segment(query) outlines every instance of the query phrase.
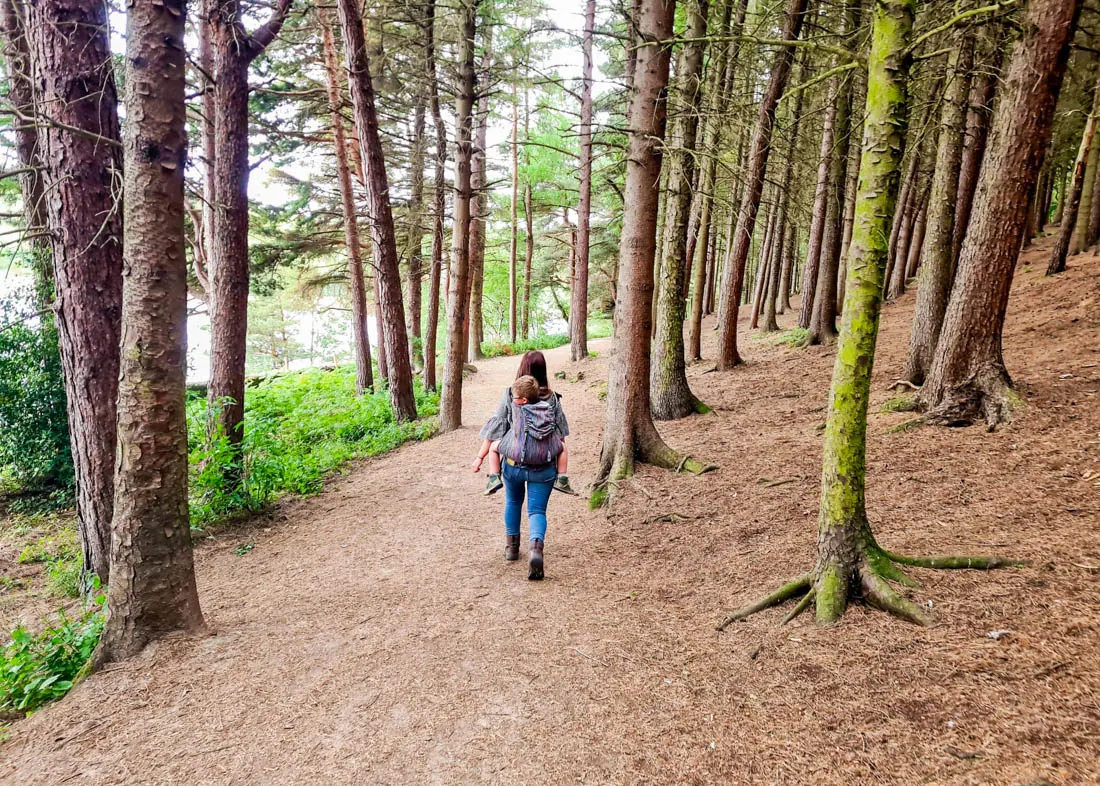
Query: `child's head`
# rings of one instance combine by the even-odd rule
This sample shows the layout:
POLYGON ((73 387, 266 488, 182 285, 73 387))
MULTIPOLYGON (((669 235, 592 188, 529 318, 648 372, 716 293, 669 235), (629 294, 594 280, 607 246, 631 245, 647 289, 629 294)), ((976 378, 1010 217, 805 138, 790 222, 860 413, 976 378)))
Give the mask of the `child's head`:
POLYGON ((539 393, 539 383, 533 376, 525 375, 517 378, 512 386, 512 390, 514 403, 521 405, 529 403, 537 400, 539 393))

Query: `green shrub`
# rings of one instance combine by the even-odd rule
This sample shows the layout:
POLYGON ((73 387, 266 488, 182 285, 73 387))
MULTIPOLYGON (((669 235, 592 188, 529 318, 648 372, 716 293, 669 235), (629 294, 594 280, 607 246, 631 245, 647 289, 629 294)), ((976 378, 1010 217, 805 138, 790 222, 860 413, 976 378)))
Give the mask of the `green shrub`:
POLYGON ((71 689, 76 678, 93 653, 103 630, 104 619, 102 609, 105 597, 101 595, 93 600, 79 617, 71 620, 61 611, 57 624, 34 635, 21 625, 12 630, 10 640, 0 653, 0 711, 29 713, 49 702, 61 698, 71 689))
POLYGON ((194 396, 187 405, 191 473, 190 486, 192 524, 197 527, 231 514, 257 511, 281 493, 312 494, 320 491, 325 477, 351 459, 388 452, 408 440, 423 440, 434 433, 439 396, 425 392, 418 381, 415 390, 419 420, 412 423, 395 423, 386 390, 357 397, 354 369, 342 368, 333 371, 313 370, 270 378, 247 390, 242 456, 238 457, 223 436, 208 444, 205 436, 207 400, 194 396), (225 469, 240 460, 240 484, 227 484, 225 469))
POLYGON ((74 477, 67 425, 66 403, 56 330, 51 318, 35 313, 28 293, 23 292, 0 299, 0 465, 3 485, 20 493, 20 497, 12 501, 11 509, 28 511, 64 507, 72 503, 74 477))

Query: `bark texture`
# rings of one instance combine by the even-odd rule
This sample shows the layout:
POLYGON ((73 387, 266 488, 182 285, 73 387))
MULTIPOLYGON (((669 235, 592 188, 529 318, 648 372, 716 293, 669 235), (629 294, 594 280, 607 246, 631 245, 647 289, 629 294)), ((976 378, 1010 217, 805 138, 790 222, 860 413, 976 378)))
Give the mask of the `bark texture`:
POLYGON ((122 291, 122 170, 116 91, 109 47, 106 3, 75 0, 40 0, 28 6, 28 36, 33 67, 34 95, 39 114, 49 120, 38 123, 43 189, 56 292, 55 311, 66 394, 69 430, 76 480, 76 506, 85 573, 96 573, 105 584, 109 579, 110 528, 113 512, 120 322, 122 291), (79 134, 60 128, 55 122, 87 133, 79 134))
MULTIPOLYGON (((692 393, 687 381, 684 354, 684 331, 687 229, 692 200, 692 186, 695 176, 695 150, 701 101, 704 46, 701 42, 688 42, 682 47, 677 68, 677 85, 673 94, 673 119, 670 145, 664 165, 668 172, 663 257, 658 286, 656 330, 653 345, 650 392, 653 417, 658 420, 679 419, 696 412, 710 411, 692 393)), ((687 0, 687 18, 686 39, 702 39, 706 34, 708 0, 687 0)))
MULTIPOLYGON (((281 29, 292 0, 280 0, 270 19, 250 35, 244 27, 240 0, 212 0, 208 11, 214 70, 214 119, 216 150, 213 160, 213 188, 216 196, 213 223, 210 279, 211 371, 209 387, 209 437, 225 436, 233 450, 239 450, 243 435, 248 298, 250 279, 248 248, 249 215, 247 189, 250 171, 248 144, 248 73, 251 62, 264 51, 281 29)), ((233 482, 239 474, 239 464, 228 465, 229 481, 233 482)))
POLYGON ((341 111, 340 82, 336 49, 332 33, 331 19, 319 14, 322 30, 323 57, 326 69, 330 120, 334 140, 337 174, 342 202, 345 242, 348 258, 348 273, 352 307, 352 332, 356 371, 356 388, 359 395, 374 389, 373 372, 370 352, 366 293, 357 213, 350 169, 348 162, 347 144, 341 111))
POLYGON ((624 216, 620 247, 616 313, 616 349, 609 374, 606 423, 598 470, 589 504, 594 508, 607 502, 609 485, 632 476, 638 460, 667 468, 698 471, 703 468, 667 447, 656 430, 650 412, 650 344, 654 265, 656 250, 658 185, 662 162, 662 145, 666 121, 666 94, 670 61, 669 46, 658 43, 670 40, 673 32, 674 3, 663 0, 639 0, 633 32, 635 62, 628 103, 629 148, 624 202, 633 206, 624 216))
POLYGON ((424 339, 423 376, 425 389, 434 391, 437 387, 436 378, 437 359, 436 354, 441 278, 444 254, 445 232, 444 228, 446 191, 445 173, 447 156, 447 135, 440 104, 437 78, 435 44, 436 0, 426 0, 424 27, 426 80, 429 86, 429 102, 435 135, 435 156, 433 176, 433 204, 432 253, 429 274, 429 287, 427 316, 424 339))
POLYGON ((127 9, 125 189, 142 198, 125 200, 125 275, 123 301, 122 361, 118 405, 118 464, 111 558, 114 574, 109 588, 107 619, 94 662, 100 664, 134 657, 150 642, 170 632, 194 630, 202 626, 191 548, 187 490, 188 459, 185 402, 187 274, 184 231, 184 167, 186 162, 184 8, 182 0, 135 0, 127 9))
MULTIPOLYGON (((794 46, 781 46, 776 50, 767 88, 761 102, 752 141, 751 152, 736 226, 731 243, 730 253, 722 276, 717 368, 728 369, 742 363, 737 347, 737 324, 744 275, 764 182, 764 178, 771 149, 771 138, 775 120, 776 107, 786 85, 794 55, 794 46)), ((798 39, 804 20, 806 0, 789 0, 783 23, 781 38, 786 41, 794 41, 798 39)))
POLYGON ((939 136, 937 161, 928 203, 916 307, 912 322, 908 357, 905 378, 915 385, 921 385, 930 366, 940 332, 950 290, 952 274, 952 245, 969 85, 974 40, 964 33, 955 37, 949 57, 939 136))
POLYGON ((349 85, 360 147, 363 157, 376 263, 376 283, 380 311, 383 317, 384 350, 386 354, 390 399, 395 419, 400 422, 415 419, 417 415, 413 391, 408 339, 406 329, 388 180, 379 131, 370 67, 359 6, 356 0, 339 0, 338 10, 344 35, 345 57, 349 72, 349 85))
POLYGON ((1013 273, 1027 219, 1028 202, 1049 142, 1055 105, 1064 75, 1071 42, 1082 3, 1077 0, 1060 0, 1029 4, 1022 18, 1024 35, 1015 47, 1002 98, 998 102, 971 222, 960 255, 959 265, 933 364, 919 398, 930 421, 963 425, 982 415, 991 428, 1008 417, 1010 380, 1001 353, 1001 337, 1013 273))
POLYGON ((468 303, 470 210, 473 113, 475 82, 474 59, 474 37, 476 33, 478 0, 462 0, 462 33, 459 46, 457 91, 455 101, 456 140, 453 216, 453 250, 449 277, 447 338, 440 405, 440 431, 447 432, 461 427, 462 375, 466 355, 465 330, 468 303))
POLYGON ((595 22, 596 0, 587 0, 584 19, 581 111, 579 131, 580 157, 579 189, 575 269, 572 283, 570 312, 574 317, 570 322, 570 351, 572 361, 580 360, 588 355, 587 340, 587 329, 592 176, 593 68, 593 41, 595 22))

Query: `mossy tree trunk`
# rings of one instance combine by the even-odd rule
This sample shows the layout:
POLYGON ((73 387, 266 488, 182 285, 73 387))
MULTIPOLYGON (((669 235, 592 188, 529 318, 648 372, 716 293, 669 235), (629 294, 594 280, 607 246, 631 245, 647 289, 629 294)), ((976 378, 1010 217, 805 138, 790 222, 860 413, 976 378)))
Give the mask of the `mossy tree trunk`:
POLYGON ((940 567, 994 567, 1007 562, 988 558, 910 558, 889 554, 876 543, 865 513, 866 437, 868 403, 888 250, 889 224, 895 208, 905 136, 909 50, 915 0, 878 0, 875 6, 874 30, 869 60, 868 94, 862 159, 852 241, 848 257, 847 290, 837 357, 834 367, 824 449, 816 567, 760 601, 729 616, 719 627, 801 594, 788 620, 815 603, 818 624, 830 624, 840 619, 852 599, 861 598, 904 619, 921 624, 929 622, 924 610, 895 591, 887 582, 911 583, 895 563, 940 567))
POLYGON ((658 192, 666 118, 666 98, 670 60, 670 46, 659 44, 672 38, 675 4, 664 0, 640 0, 633 22, 634 73, 630 88, 627 118, 629 141, 624 201, 632 207, 625 213, 621 235, 616 308, 616 349, 609 372, 606 421, 599 465, 589 505, 594 508, 607 502, 611 486, 633 475, 637 461, 667 468, 702 472, 705 468, 668 447, 657 433, 650 411, 650 350, 651 316, 656 248, 658 192))
MULTIPOLYGON (((659 420, 671 420, 709 411, 691 391, 686 378, 684 335, 685 301, 683 296, 686 273, 687 234, 695 173, 695 149, 701 104, 704 45, 700 40, 683 44, 677 68, 677 85, 672 93, 673 119, 670 146, 665 160, 668 172, 663 257, 658 285, 656 331, 654 336, 651 375, 651 407, 653 417, 659 420)), ((709 0, 687 0, 687 40, 706 37, 709 0)), ((573 310, 574 322, 583 318, 573 310)))
POLYGON ((1027 5, 1023 18, 1024 37, 1016 44, 1002 97, 998 101, 989 144, 971 220, 963 245, 936 355, 918 399, 932 422, 963 425, 983 415, 990 428, 1008 418, 1010 380, 1002 359, 1001 338, 1011 284, 1028 215, 1029 199, 1050 141, 1053 117, 1081 4, 1078 0, 1055 0, 1027 5))

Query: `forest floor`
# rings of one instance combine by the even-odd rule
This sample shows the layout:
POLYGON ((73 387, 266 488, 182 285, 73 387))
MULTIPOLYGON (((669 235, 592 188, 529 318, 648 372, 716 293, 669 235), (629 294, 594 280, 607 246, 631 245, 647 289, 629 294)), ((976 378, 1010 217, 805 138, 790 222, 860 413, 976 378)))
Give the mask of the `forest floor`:
MULTIPOLYGON (((515 373, 515 357, 483 362, 464 388, 466 428, 357 465, 319 497, 288 501, 244 530, 209 541, 197 550, 199 586, 210 635, 165 640, 137 659, 92 676, 62 701, 15 725, 0 749, 0 782, 16 784, 465 784, 471 783, 1100 784, 1100 258, 1079 255, 1057 279, 1043 279, 1047 242, 1021 261, 1005 335, 1006 359, 1026 406, 1002 429, 896 428, 913 415, 878 411, 904 364, 914 293, 886 307, 876 366, 869 440, 868 512, 882 544, 906 554, 987 553, 1030 559, 1031 567, 990 572, 912 570, 924 585, 909 594, 931 608, 938 624, 922 629, 857 605, 834 628, 816 628, 808 616, 780 629, 781 610, 768 611, 717 634, 715 624, 729 612, 813 564, 824 410, 835 348, 801 349, 744 332, 746 366, 727 373, 689 372, 694 388, 716 412, 659 427, 672 446, 721 465, 718 472, 692 478, 647 468, 623 486, 609 511, 588 512, 583 499, 553 496, 544 583, 526 581, 526 565, 502 560, 501 496, 482 497, 483 476, 470 473, 478 427, 515 373)), ((570 365, 566 347, 548 353, 571 422, 574 485, 590 479, 599 452, 609 341, 600 341, 598 358, 570 365)))

